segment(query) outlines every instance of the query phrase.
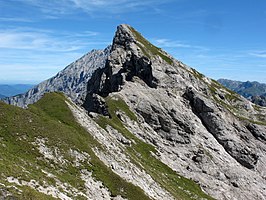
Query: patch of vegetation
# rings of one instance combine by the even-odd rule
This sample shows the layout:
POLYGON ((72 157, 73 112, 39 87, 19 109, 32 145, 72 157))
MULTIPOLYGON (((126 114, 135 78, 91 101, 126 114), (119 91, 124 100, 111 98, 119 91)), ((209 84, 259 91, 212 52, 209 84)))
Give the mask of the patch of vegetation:
POLYGON ((214 96, 213 97, 216 102, 217 103, 221 105, 230 112, 233 113, 233 114, 238 112, 238 109, 235 107, 229 104, 228 104, 222 100, 217 98, 218 97, 214 96))
POLYGON ((152 56, 157 55, 159 56, 165 61, 169 64, 171 65, 173 63, 172 59, 165 55, 160 48, 157 47, 152 44, 147 40, 137 31, 134 28, 130 27, 130 30, 134 35, 136 39, 139 43, 137 43, 138 46, 142 51, 145 55, 146 56, 149 58, 152 56))
POLYGON ((200 80, 201 80, 205 82, 208 86, 210 91, 214 99, 217 103, 221 104, 226 107, 230 112, 230 109, 236 110, 235 109, 233 106, 229 105, 222 100, 218 100, 216 96, 218 94, 218 90, 224 89, 222 90, 226 91, 225 98, 227 101, 232 102, 240 101, 242 100, 238 97, 239 95, 233 91, 230 90, 222 85, 216 81, 212 79, 211 80, 211 84, 208 83, 204 81, 204 79, 205 76, 204 75, 200 73, 196 70, 192 68, 191 67, 193 75, 200 80))
POLYGON ((0 196, 3 197, 3 193, 1 192, 6 192, 12 195, 10 195, 4 199, 9 200, 15 200, 13 199, 20 200, 37 200, 35 199, 42 200, 54 200, 58 199, 48 195, 46 195, 37 191, 30 187, 26 186, 20 186, 16 185, 16 187, 12 187, 9 183, 5 182, 4 181, 4 185, 9 186, 7 187, 0 186, 0 196))
POLYGON ((22 190, 22 194, 18 195, 16 198, 19 200, 37 200, 35 199, 42 200, 53 200, 58 199, 48 195, 46 195, 35 190, 34 189, 27 186, 22 186, 18 188, 21 190, 22 190))
POLYGON ((200 80, 204 80, 203 79, 205 76, 193 68, 191 68, 193 75, 200 80))
POLYGON ((245 117, 243 117, 241 112, 246 108, 241 107, 241 105, 237 104, 237 102, 241 102, 240 95, 233 91, 220 84, 220 83, 214 80, 212 80, 212 84, 208 86, 212 94, 213 98, 217 103, 221 105, 225 108, 230 112, 240 119, 246 121, 250 121, 248 122, 256 124, 264 125, 266 124, 265 120, 265 116, 259 112, 262 112, 261 108, 259 106, 255 105, 252 107, 259 113, 252 115, 257 119, 255 120, 245 117), (221 90, 225 91, 225 97, 224 95, 225 100, 216 97, 217 91, 217 90, 221 90))
POLYGON ((237 106, 233 104, 234 102, 241 101, 238 94, 226 88, 216 81, 212 79, 211 78, 212 83, 208 85, 212 96, 215 101, 215 102, 219 104, 225 108, 230 112, 233 114, 238 113, 241 109, 237 106), (221 92, 221 90, 225 91, 225 94, 224 99, 218 98, 217 95, 219 93, 219 89, 221 92))
POLYGON ((238 94, 235 92, 225 87, 215 80, 212 79, 212 85, 211 83, 212 87, 214 87, 220 89, 222 89, 228 93, 225 96, 226 99, 230 101, 241 101, 240 97, 239 99, 239 94, 238 94))
POLYGON ((127 152, 133 162, 137 164, 137 166, 144 169, 147 173, 151 175, 154 180, 160 184, 162 188, 163 188, 173 195, 177 199, 192 199, 196 197, 198 199, 203 198, 210 199, 214 199, 207 195, 206 195, 194 181, 187 179, 179 175, 175 172, 169 167, 157 159, 154 155, 156 151, 155 147, 151 145, 146 143, 138 138, 127 129, 117 116, 116 113, 118 111, 122 111, 126 114, 132 118, 134 114, 129 108, 122 100, 117 97, 113 98, 109 97, 106 100, 111 118, 101 116, 96 120, 98 124, 102 127, 106 129, 107 125, 111 126, 123 134, 123 136, 132 141, 134 141, 131 146, 127 146, 127 152))
POLYGON ((253 107, 256 111, 261 112, 261 108, 262 109, 259 105, 254 104, 253 107))
POLYGON ((241 120, 247 122, 249 122, 253 124, 261 125, 266 126, 266 122, 260 121, 251 120, 251 119, 241 116, 236 116, 241 120))
POLYGON ((238 95, 231 93, 228 94, 228 92, 225 96, 226 99, 232 102, 232 101, 236 102, 237 101, 241 101, 239 97, 238 96, 238 95))
POLYGON ((128 106, 121 98, 117 97, 112 97, 114 98, 109 97, 107 98, 109 109, 113 111, 118 110, 115 108, 119 107, 119 111, 121 111, 127 115, 132 121, 137 121, 137 118, 135 114, 130 110, 128 106))
MULTIPOLYGON (((126 181, 117 175, 98 158, 91 149, 96 148, 104 150, 102 146, 82 127, 77 123, 66 103, 67 100, 62 93, 46 93, 43 98, 36 103, 32 105, 26 110, 13 106, 4 104, 0 102, 0 171, 1 176, 0 182, 4 182, 8 176, 16 177, 19 181, 24 180, 29 182, 32 179, 37 181, 41 184, 48 183, 54 187, 57 181, 53 178, 48 176, 41 170, 44 170, 54 175, 59 182, 66 183, 82 192, 85 189, 84 182, 80 177, 80 169, 86 169, 91 171, 94 178, 102 182, 109 190, 112 196, 120 195, 125 198, 130 199, 149 199, 140 188, 126 181), (46 160, 33 143, 36 141, 36 138, 44 138, 46 142, 45 145, 51 149, 56 148, 58 149, 66 162, 65 164, 61 163, 57 163, 52 160, 46 160), (69 154, 70 148, 81 152, 85 152, 89 154, 90 158, 89 162, 84 163, 79 167, 73 167, 73 159, 69 154)), ((44 195, 32 189, 23 186, 22 190, 26 199, 42 199, 44 195)), ((72 198, 78 198, 71 195, 71 190, 67 194, 72 198)), ((18 193, 14 192, 15 196, 18 193)), ((15 183, 9 184, 16 185, 15 183)))

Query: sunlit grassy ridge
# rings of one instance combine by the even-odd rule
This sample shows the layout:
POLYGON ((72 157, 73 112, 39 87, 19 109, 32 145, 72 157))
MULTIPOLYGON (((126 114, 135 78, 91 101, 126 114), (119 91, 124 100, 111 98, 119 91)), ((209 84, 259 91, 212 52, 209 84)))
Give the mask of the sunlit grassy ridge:
POLYGON ((109 190, 112 196, 120 195, 128 199, 149 199, 140 188, 124 180, 116 174, 109 168, 93 153, 92 148, 96 147, 103 150, 100 144, 76 122, 66 103, 66 99, 62 93, 49 93, 36 103, 32 105, 26 110, 6 104, 0 102, 0 172, 1 176, 0 181, 0 188, 13 194, 13 196, 22 199, 53 199, 52 197, 43 194, 27 186, 22 186, 12 183, 7 183, 7 177, 14 177, 21 182, 26 181, 35 180, 45 188, 48 182, 48 185, 56 186, 56 180, 69 185, 69 192, 68 196, 75 199, 84 199, 83 195, 74 195, 70 190, 75 187, 78 191, 84 192, 84 182, 80 177, 80 170, 85 169, 91 171, 93 176, 97 180, 101 181, 109 190), (47 146, 52 149, 56 149, 64 159, 66 163, 56 163, 55 161, 45 159, 34 144, 37 138, 44 138, 47 146), (80 152, 84 152, 88 154, 90 158, 88 162, 84 162, 78 167, 74 165, 74 159, 69 153, 70 149, 76 150, 80 152), (56 179, 45 174, 43 170, 54 175, 56 179), (11 186, 16 186, 16 190, 11 186))

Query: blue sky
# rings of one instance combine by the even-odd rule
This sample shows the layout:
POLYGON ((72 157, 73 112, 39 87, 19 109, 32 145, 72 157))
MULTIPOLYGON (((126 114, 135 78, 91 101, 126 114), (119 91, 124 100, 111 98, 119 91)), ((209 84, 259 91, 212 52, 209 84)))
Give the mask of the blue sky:
POLYGON ((149 0, 24 0, 0 0, 0 83, 37 83, 50 77, 87 52, 93 49, 102 49, 112 42, 116 26, 122 23, 130 24, 145 36, 150 41, 168 52, 178 59, 208 76, 215 79, 220 78, 227 78, 237 80, 254 80, 266 83, 266 0, 260 0, 149 0))

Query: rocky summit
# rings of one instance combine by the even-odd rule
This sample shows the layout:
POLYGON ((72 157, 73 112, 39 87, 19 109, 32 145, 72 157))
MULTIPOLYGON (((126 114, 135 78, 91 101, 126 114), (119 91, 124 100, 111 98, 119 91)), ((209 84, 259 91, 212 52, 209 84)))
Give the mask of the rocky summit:
POLYGON ((94 50, 68 66, 54 77, 41 83, 24 94, 4 99, 6 103, 23 107, 24 109, 0 103, 1 122, 0 137, 1 146, 0 173, 0 194, 6 198, 11 197, 16 198, 22 195, 26 197, 73 199, 230 199, 264 200, 266 195, 266 108, 255 105, 239 95, 177 60, 161 49, 153 45, 131 26, 122 24, 117 28, 112 45, 103 50, 94 50), (25 149, 21 149, 20 144, 24 144, 25 149), (15 170, 11 170, 13 165, 16 165, 15 170))

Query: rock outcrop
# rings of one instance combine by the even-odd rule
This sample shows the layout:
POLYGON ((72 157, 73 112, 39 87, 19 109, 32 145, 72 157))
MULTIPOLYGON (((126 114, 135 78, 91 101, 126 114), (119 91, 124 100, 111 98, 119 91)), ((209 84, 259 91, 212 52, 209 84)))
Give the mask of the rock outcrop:
POLYGON ((219 111, 219 109, 207 98, 202 96, 195 91, 194 92, 192 88, 188 88, 184 95, 189 101, 191 105, 193 112, 199 117, 203 124, 206 128, 224 148, 226 151, 242 165, 250 169, 254 168, 257 162, 259 157, 257 153, 258 151, 257 147, 252 142, 253 138, 249 130, 245 129, 241 124, 237 123, 229 113, 219 111), (220 117, 226 114, 226 118, 220 117))
POLYGON ((253 101, 253 103, 258 105, 261 106, 266 107, 266 92, 265 94, 258 96, 252 96, 250 99, 252 103, 253 101))
MULTIPOLYGON (((102 102, 99 98, 98 104, 94 102, 98 99, 94 97, 96 93, 104 98, 113 92, 117 92, 121 90, 126 81, 132 81, 133 77, 137 77, 144 81, 148 86, 152 87, 156 87, 156 82, 152 74, 151 63, 150 59, 149 59, 141 53, 133 34, 128 26, 120 26, 117 31, 111 48, 111 52, 106 61, 105 68, 101 69, 94 73, 93 77, 89 81, 87 87, 87 96, 85 101, 83 105, 88 111, 95 111, 101 109, 102 102), (90 106, 93 104, 95 106, 90 106)), ((101 114, 107 114, 104 110, 101 114)))

